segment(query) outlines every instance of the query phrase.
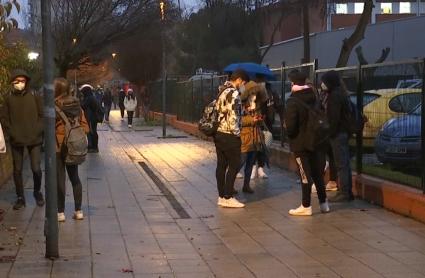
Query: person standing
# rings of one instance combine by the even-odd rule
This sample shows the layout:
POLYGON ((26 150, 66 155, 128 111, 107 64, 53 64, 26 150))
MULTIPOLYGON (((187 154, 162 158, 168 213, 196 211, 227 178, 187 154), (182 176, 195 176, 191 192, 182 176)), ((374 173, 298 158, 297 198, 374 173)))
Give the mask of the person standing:
POLYGON ((119 99, 119 105, 121 116, 121 121, 124 121, 124 114, 125 110, 124 101, 126 97, 125 91, 122 89, 121 88, 118 95, 119 99))
POLYGON ((87 136, 88 138, 88 153, 99 153, 98 144, 98 135, 97 130, 98 118, 97 114, 100 109, 99 104, 93 94, 93 87, 88 84, 84 84, 80 89, 83 99, 81 106, 83 109, 87 120, 89 124, 90 131, 87 136))
POLYGON ((86 133, 89 133, 90 129, 80 105, 79 100, 73 96, 72 96, 69 82, 63 78, 58 78, 54 80, 55 100, 55 104, 57 108, 64 115, 62 116, 57 110, 56 117, 56 145, 57 177, 58 199, 58 222, 64 222, 66 218, 64 213, 65 209, 66 183, 65 171, 67 172, 73 188, 74 204, 75 209, 73 219, 78 220, 83 220, 84 218, 83 212, 81 208, 82 204, 82 184, 79 177, 78 170, 78 164, 67 164, 65 161, 67 150, 65 143, 66 129, 66 121, 61 117, 66 117, 69 122, 75 121, 75 119, 78 119, 80 125, 86 133))
POLYGON ((0 122, 0 154, 5 153, 6 153, 6 142, 4 136, 3 130, 0 122))
POLYGON ((112 106, 112 102, 113 102, 112 98, 112 94, 110 88, 106 89, 103 95, 103 99, 102 99, 104 110, 105 116, 105 120, 108 124, 109 120, 109 117, 112 106))
POLYGON ((218 127, 216 135, 214 137, 214 141, 216 149, 217 159, 216 177, 219 196, 217 205, 229 208, 243 208, 245 205, 233 197, 234 191, 234 184, 241 162, 241 140, 240 136, 241 130, 241 106, 240 93, 243 89, 244 84, 249 81, 249 77, 245 71, 241 70, 237 70, 232 73, 229 81, 226 82, 220 92, 216 104, 218 115, 218 127))
POLYGON ((41 168, 41 151, 43 128, 43 105, 41 96, 30 89, 29 83, 31 79, 29 75, 23 70, 17 70, 12 73, 11 82, 13 87, 11 93, 5 97, 3 105, 2 121, 5 132, 8 137, 10 142, 13 161, 13 176, 16 189, 17 199, 13 207, 14 210, 19 210, 26 205, 24 193, 24 187, 22 174, 24 158, 24 148, 28 150, 33 176, 34 188, 33 195, 38 206, 44 206, 44 198, 41 192, 42 173, 41 168))
POLYGON ((112 99, 114 106, 114 110, 117 109, 119 101, 119 88, 117 87, 112 90, 112 99))
POLYGON ((129 89, 127 93, 127 95, 124 100, 124 105, 127 112, 128 120, 128 127, 130 128, 132 127, 134 112, 137 106, 137 100, 135 95, 132 89, 129 89))
POLYGON ((305 139, 314 137, 313 131, 307 129, 309 117, 309 109, 314 109, 318 100, 312 88, 306 84, 307 75, 297 70, 292 70, 288 76, 292 84, 291 95, 287 102, 287 108, 285 112, 285 122, 291 151, 294 155, 299 169, 302 186, 302 203, 298 208, 289 210, 289 214, 295 216, 312 216, 311 195, 312 184, 315 183, 319 200, 321 212, 325 213, 330 211, 327 199, 323 177, 325 164, 325 155, 321 152, 320 146, 312 148, 305 139))
POLYGON ((339 183, 341 191, 337 193, 337 195, 332 198, 328 198, 330 202, 339 202, 350 201, 354 199, 354 196, 352 192, 352 175, 349 148, 349 124, 348 117, 350 109, 348 96, 342 84, 339 74, 335 71, 329 71, 322 76, 321 88, 327 95, 327 104, 325 108, 328 118, 330 126, 330 144, 334 157, 340 183, 339 183))

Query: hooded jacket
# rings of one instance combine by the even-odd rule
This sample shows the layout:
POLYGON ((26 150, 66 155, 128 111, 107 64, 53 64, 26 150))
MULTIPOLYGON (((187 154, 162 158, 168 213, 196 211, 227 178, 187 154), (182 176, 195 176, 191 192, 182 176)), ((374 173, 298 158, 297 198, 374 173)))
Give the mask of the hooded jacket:
POLYGON ((43 122, 43 104, 41 95, 29 89, 29 82, 30 78, 26 72, 22 70, 13 71, 11 78, 12 81, 17 77, 22 76, 27 78, 26 88, 22 91, 18 91, 14 89, 5 97, 2 109, 2 124, 5 132, 10 141, 10 144, 14 146, 30 146, 42 144, 43 122))
POLYGON ((260 114, 257 108, 258 105, 257 100, 257 94, 261 93, 262 88, 256 83, 250 80, 245 86, 245 91, 241 98, 245 101, 244 105, 245 109, 243 109, 242 115, 241 126, 242 126, 240 135, 241 139, 241 152, 244 153, 261 150, 261 133, 260 126, 262 123, 262 121, 255 121, 255 116, 260 114), (252 110, 248 112, 248 106, 252 110))
POLYGON ((218 128, 218 132, 235 135, 235 136, 240 137, 241 125, 241 101, 239 92, 230 82, 226 82, 217 100, 216 105, 218 113, 219 124, 218 128))
POLYGON ((330 71, 323 75, 322 81, 328 89, 324 94, 328 94, 325 96, 326 102, 325 107, 329 122, 330 126, 330 137, 334 138, 340 133, 348 133, 349 123, 347 117, 349 110, 348 98, 342 86, 339 75, 334 71, 330 71))
MULTIPOLYGON (((78 99, 73 97, 68 96, 60 99, 56 99, 55 104, 58 108, 62 110, 69 120, 76 119, 74 118, 79 117, 80 124, 83 128, 86 133, 90 132, 89 131, 89 126, 85 117, 83 110, 82 110, 78 99)), ((56 113, 56 120, 55 124, 56 136, 56 152, 61 152, 62 148, 65 137, 65 123, 62 119, 58 113, 56 113)))
POLYGON ((308 138, 313 136, 312 131, 307 129, 308 114, 308 110, 297 102, 294 98, 296 98, 312 108, 313 109, 316 102, 316 96, 312 88, 308 86, 300 86, 294 85, 292 89, 292 93, 290 97, 287 102, 287 105, 285 113, 285 119, 286 131, 289 139, 290 149, 293 153, 305 152, 309 150, 309 148, 303 138, 308 138))

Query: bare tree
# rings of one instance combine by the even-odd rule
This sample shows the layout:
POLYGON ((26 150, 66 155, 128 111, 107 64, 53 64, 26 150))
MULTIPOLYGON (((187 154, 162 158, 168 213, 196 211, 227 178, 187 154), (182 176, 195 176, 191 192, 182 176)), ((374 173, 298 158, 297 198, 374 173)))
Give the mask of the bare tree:
POLYGON ((10 17, 13 7, 15 7, 19 14, 20 10, 20 6, 17 0, 10 0, 4 3, 0 3, 0 32, 6 31, 10 31, 11 29, 16 28, 18 27, 18 23, 15 19, 10 17))

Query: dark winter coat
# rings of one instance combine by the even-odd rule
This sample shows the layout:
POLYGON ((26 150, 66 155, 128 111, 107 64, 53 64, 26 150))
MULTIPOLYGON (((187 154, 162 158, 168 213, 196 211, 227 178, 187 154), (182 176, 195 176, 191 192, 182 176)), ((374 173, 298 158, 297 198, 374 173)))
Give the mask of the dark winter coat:
MULTIPOLYGON (((18 91, 14 90, 4 98, 2 109, 2 125, 7 137, 9 138, 11 145, 18 146, 29 146, 42 144, 43 122, 43 103, 41 95, 27 88, 22 91, 18 91)), ((23 76, 22 73, 16 76, 23 76)))
POLYGON ((91 93, 87 93, 83 95, 83 99, 81 105, 81 106, 88 121, 92 123, 97 122, 96 113, 97 112, 99 108, 99 104, 96 99, 94 95, 91 93))
POLYGON ((120 90, 119 95, 118 93, 119 99, 119 106, 125 107, 124 106, 124 102, 126 95, 124 91, 125 90, 120 90))
POLYGON ((110 89, 106 90, 103 96, 103 105, 108 107, 112 106, 112 94, 110 90, 108 90, 110 89))
POLYGON ((308 110, 304 107, 298 103, 292 98, 296 98, 301 101, 302 101, 313 109, 316 102, 316 96, 312 88, 307 86, 297 86, 298 89, 293 90, 291 95, 287 102, 287 105, 284 117, 285 119, 286 130, 289 140, 290 148, 291 152, 297 153, 302 152, 308 151, 309 147, 308 147, 303 139, 313 136, 312 132, 306 128, 308 119, 308 110))

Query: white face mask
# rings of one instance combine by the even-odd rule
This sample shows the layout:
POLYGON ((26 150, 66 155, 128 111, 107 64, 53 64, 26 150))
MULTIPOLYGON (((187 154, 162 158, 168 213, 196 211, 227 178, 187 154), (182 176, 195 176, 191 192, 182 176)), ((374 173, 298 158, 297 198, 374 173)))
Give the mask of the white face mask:
POLYGON ((328 88, 322 81, 321 85, 321 89, 324 91, 328 91, 328 88))
POLYGON ((13 84, 14 89, 18 91, 21 91, 25 89, 26 85, 26 83, 24 82, 18 82, 20 83, 13 84))

